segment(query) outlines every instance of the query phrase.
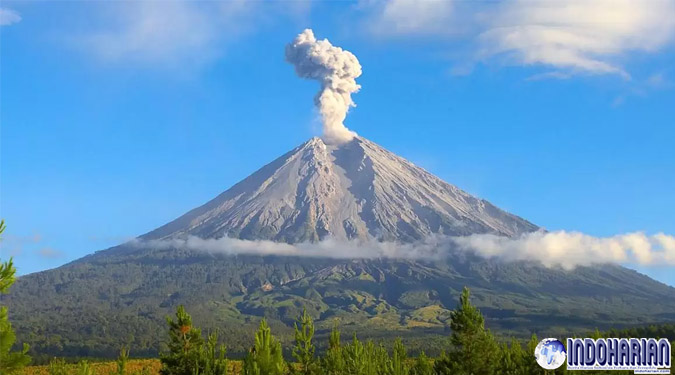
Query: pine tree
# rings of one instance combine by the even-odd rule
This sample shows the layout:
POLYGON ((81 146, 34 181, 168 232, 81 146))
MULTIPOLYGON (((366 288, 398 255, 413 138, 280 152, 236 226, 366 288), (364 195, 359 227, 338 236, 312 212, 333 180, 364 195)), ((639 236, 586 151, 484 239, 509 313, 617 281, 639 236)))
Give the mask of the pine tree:
POLYGON ((50 362, 48 368, 48 374, 51 375, 69 375, 68 372, 65 360, 63 359, 53 358, 50 362))
POLYGON ((345 374, 356 375, 362 375, 366 367, 366 353, 364 345, 359 341, 355 332, 353 335, 352 342, 344 347, 343 351, 345 364, 345 374))
MULTIPOLYGON (((22 350, 17 352, 12 352, 11 350, 16 340, 16 336, 9 321, 7 308, 3 306, 0 309, 0 374, 7 375, 11 375, 20 372, 22 368, 30 363, 31 359, 27 354, 29 349, 28 345, 24 344, 22 350)), ((12 258, 7 262, 0 264, 0 294, 6 294, 15 280, 15 275, 16 269, 14 268, 12 258)), ((0 236, 5 230, 4 220, 0 221, 0 236)))
POLYGON ((244 375, 282 375, 285 370, 285 363, 283 358, 281 346, 278 340, 272 335, 271 331, 264 318, 260 324, 259 328, 255 335, 255 341, 254 345, 244 359, 243 372, 244 375))
POLYGON ((387 351, 382 345, 376 346, 372 340, 368 340, 364 347, 365 352, 364 355, 364 366, 362 372, 365 375, 384 375, 389 373, 390 365, 390 360, 387 351))
POLYGON ((501 354, 500 369, 499 373, 506 375, 524 375, 528 374, 525 368, 524 369, 525 354, 519 341, 513 338, 509 346, 505 342, 501 348, 501 354))
POLYGON ((95 375, 95 371, 91 368, 86 360, 83 360, 78 363, 77 375, 95 375))
POLYGON ((211 333, 208 337, 206 344, 201 353, 199 362, 203 365, 199 366, 203 369, 200 375, 227 375, 228 371, 228 361, 226 357, 226 349, 224 345, 218 345, 218 333, 211 333))
POLYGON ((415 361, 413 365, 410 370, 410 375, 433 375, 434 371, 433 366, 431 362, 424 352, 422 351, 415 361))
POLYGON ((169 326, 169 331, 168 352, 160 353, 160 359, 162 366, 160 370, 160 375, 194 375, 195 369, 200 370, 199 361, 204 342, 201 334, 201 330, 192 326, 192 319, 181 304, 177 309, 175 316, 175 321, 169 317, 166 319, 169 326))
POLYGON ((337 322, 335 322, 330 335, 328 349, 322 362, 322 368, 327 375, 339 375, 344 373, 345 365, 343 353, 343 349, 341 345, 341 337, 337 322))
POLYGON ((524 353, 522 361, 524 370, 526 369, 525 373, 535 375, 542 375, 547 374, 547 371, 538 364, 534 355, 537 344, 538 345, 539 341, 536 334, 533 334, 527 344, 526 349, 524 353))
POLYGON ((116 361, 117 367, 117 375, 125 375, 126 373, 126 367, 128 360, 129 355, 129 351, 126 347, 122 347, 118 358, 116 361))
POLYGON ((295 346, 292 353, 300 368, 290 367, 293 373, 307 375, 317 374, 319 371, 318 365, 315 356, 315 347, 312 341, 314 334, 314 326, 312 317, 307 312, 303 307, 303 312, 301 316, 299 316, 295 325, 295 346))
POLYGON ((471 304, 469 299, 470 295, 469 289, 465 287, 460 297, 459 306, 451 313, 451 325, 452 333, 450 337, 451 347, 447 354, 438 360, 435 365, 435 371, 440 374, 447 375, 451 374, 456 375, 490 375, 495 374, 499 363, 499 347, 491 332, 484 328, 484 318, 476 307, 471 304))
POLYGON ((391 361, 391 375, 407 375, 409 370, 406 363, 407 359, 407 353, 405 347, 402 342, 401 338, 397 338, 394 343, 393 351, 391 361))

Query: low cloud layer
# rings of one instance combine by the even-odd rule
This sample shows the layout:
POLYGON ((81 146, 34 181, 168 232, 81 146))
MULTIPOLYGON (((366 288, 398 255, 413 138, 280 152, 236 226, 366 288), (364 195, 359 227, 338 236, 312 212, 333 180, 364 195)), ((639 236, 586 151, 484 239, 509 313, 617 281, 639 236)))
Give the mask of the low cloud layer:
POLYGON ((289 244, 264 240, 242 240, 233 238, 207 239, 191 236, 186 239, 177 239, 142 241, 136 240, 131 242, 134 246, 158 248, 175 248, 202 251, 219 254, 232 255, 244 254, 257 255, 300 256, 323 258, 348 259, 377 258, 397 258, 408 259, 431 258, 437 259, 443 255, 437 252, 447 246, 447 239, 440 237, 430 237, 425 241, 413 244, 401 244, 390 242, 341 241, 329 239, 316 243, 289 244))
POLYGON ((451 240, 462 250, 473 251, 482 256, 490 258, 495 257, 509 261, 530 260, 538 261, 548 267, 559 266, 569 269, 577 266, 612 263, 624 264, 628 263, 644 265, 675 265, 675 237, 661 233, 650 236, 640 232, 631 233, 607 237, 595 237, 577 232, 555 231, 557 232, 536 232, 513 239, 491 235, 475 235, 464 237, 456 237, 451 240))
POLYGON ((385 258, 438 260, 457 252, 472 253, 485 258, 507 261, 536 261, 547 267, 562 267, 566 269, 573 269, 578 266, 586 266, 602 264, 630 264, 675 266, 675 237, 664 234, 648 235, 638 232, 607 237, 595 237, 576 232, 557 231, 552 233, 541 231, 527 234, 517 238, 510 238, 487 234, 480 234, 461 237, 431 236, 417 243, 405 244, 390 242, 337 241, 331 239, 316 243, 287 244, 268 241, 252 241, 229 238, 215 239, 203 239, 196 237, 181 239, 142 241, 136 240, 131 243, 139 247, 166 248, 177 248, 201 251, 218 254, 233 255, 242 254, 263 255, 298 256, 344 259, 385 258))

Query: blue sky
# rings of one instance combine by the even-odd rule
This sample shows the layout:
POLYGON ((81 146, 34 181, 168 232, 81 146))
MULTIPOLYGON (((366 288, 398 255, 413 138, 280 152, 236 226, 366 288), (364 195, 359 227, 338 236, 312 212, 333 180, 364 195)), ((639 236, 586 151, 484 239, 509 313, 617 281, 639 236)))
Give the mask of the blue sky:
MULTIPOLYGON (((8 227, 0 254, 2 260, 12 255, 21 274, 52 268, 142 234, 207 201, 273 159, 321 131, 312 100, 319 84, 298 78, 284 58, 284 46, 305 28, 356 54, 364 70, 346 126, 427 169, 443 179, 550 230, 577 231, 602 238, 634 232, 675 234, 675 67, 675 7, 672 2, 608 1, 528 3, 425 2, 423 6, 411 6, 407 0, 321 3, 291 2, 4 2, 0 11, 0 124, 1 128, 0 212, 8 227)), ((675 265, 629 265, 671 285, 675 285, 675 265)))

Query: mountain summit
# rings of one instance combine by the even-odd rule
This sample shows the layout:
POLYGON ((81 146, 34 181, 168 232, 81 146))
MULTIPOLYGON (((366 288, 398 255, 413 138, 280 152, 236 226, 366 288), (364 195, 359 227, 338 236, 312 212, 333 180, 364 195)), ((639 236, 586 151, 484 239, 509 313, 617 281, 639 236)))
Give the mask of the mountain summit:
POLYGON ((454 236, 485 233, 513 236, 539 229, 528 221, 499 209, 487 201, 474 197, 376 144, 360 137, 339 145, 330 145, 315 137, 268 164, 206 204, 141 237, 145 240, 172 238, 190 235, 206 238, 234 237, 244 239, 262 239, 292 243, 323 240, 328 237, 335 239, 369 239, 408 242, 420 239, 429 234, 441 234, 454 236))

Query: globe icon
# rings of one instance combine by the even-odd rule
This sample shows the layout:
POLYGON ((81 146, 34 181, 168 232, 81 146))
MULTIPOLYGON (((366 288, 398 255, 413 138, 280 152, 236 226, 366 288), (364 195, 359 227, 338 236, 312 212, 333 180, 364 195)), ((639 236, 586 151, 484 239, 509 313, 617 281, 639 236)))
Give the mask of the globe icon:
POLYGON ((557 369, 559 367, 566 361, 566 350, 562 342, 554 338, 547 338, 540 341, 538 345, 536 346, 534 354, 537 362, 542 368, 549 370, 557 369))

